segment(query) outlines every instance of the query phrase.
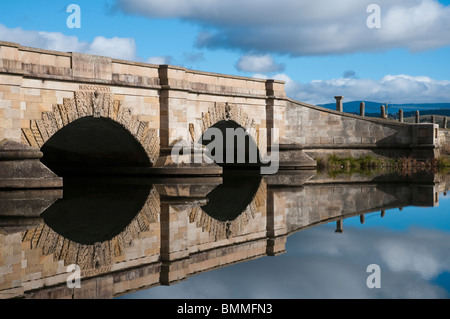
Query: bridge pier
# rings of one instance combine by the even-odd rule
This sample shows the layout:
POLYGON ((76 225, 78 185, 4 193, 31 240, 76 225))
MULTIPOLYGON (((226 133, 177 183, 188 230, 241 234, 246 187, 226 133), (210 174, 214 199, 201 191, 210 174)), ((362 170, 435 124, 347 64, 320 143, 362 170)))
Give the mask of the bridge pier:
POLYGON ((187 278, 189 274, 189 230, 188 226, 189 222, 189 214, 195 207, 204 206, 207 202, 206 195, 214 188, 223 182, 220 178, 199 179, 199 182, 192 178, 191 182, 183 181, 188 184, 160 185, 156 187, 160 196, 161 205, 160 218, 160 238, 161 242, 160 255, 161 262, 160 283, 163 285, 170 285, 187 278))
POLYGON ((282 254, 286 252, 286 248, 287 232, 285 211, 281 209, 277 209, 280 204, 277 201, 276 191, 268 185, 267 194, 267 215, 266 219, 267 235, 267 245, 266 252, 268 256, 276 256, 282 254))
POLYGON ((40 162, 40 158, 44 155, 38 149, 13 141, 5 139, 0 142, 0 189, 24 189, 47 188, 57 188, 62 187, 62 178, 56 175, 40 162))
POLYGON ((221 175, 223 171, 222 167, 213 162, 211 163, 205 162, 202 150, 191 144, 186 143, 182 146, 177 148, 171 147, 162 148, 160 155, 156 162, 154 167, 148 169, 150 174, 159 175, 188 176, 217 175, 221 175))

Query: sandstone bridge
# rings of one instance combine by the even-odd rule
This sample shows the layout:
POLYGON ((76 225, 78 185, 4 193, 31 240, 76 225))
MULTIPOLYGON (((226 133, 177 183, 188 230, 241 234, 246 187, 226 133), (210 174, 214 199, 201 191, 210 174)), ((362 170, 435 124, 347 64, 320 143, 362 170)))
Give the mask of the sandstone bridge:
POLYGON ((181 175, 216 175, 222 173, 223 167, 211 162, 179 163, 171 156, 174 145, 192 145, 198 142, 210 128, 244 128, 249 140, 256 145, 260 154, 269 154, 275 144, 279 147, 279 169, 315 169, 317 157, 333 154, 359 156, 368 154, 386 157, 410 156, 424 158, 438 157, 446 136, 435 124, 412 124, 360 116, 342 112, 342 99, 337 99, 337 110, 331 110, 288 99, 285 94, 284 81, 266 80, 196 71, 169 65, 154 65, 85 54, 50 51, 27 47, 14 43, 0 42, 0 163, 2 167, 0 178, 2 187, 38 187, 55 186, 63 182, 58 178, 68 170, 73 172, 181 175), (39 160, 47 166, 39 166, 39 160))

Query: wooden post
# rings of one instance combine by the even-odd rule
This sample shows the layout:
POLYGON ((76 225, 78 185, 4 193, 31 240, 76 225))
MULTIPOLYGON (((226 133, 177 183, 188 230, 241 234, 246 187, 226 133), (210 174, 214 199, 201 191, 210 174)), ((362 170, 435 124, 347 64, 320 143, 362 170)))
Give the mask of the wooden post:
POLYGON ((399 120, 400 122, 404 122, 404 118, 403 109, 399 109, 399 120))
POLYGON ((415 123, 420 123, 420 113, 417 109, 415 116, 415 123))
POLYGON ((443 121, 443 128, 446 129, 447 127, 447 118, 448 117, 444 116, 443 121))
POLYGON ((365 116, 365 104, 364 102, 360 102, 360 114, 361 116, 365 116))

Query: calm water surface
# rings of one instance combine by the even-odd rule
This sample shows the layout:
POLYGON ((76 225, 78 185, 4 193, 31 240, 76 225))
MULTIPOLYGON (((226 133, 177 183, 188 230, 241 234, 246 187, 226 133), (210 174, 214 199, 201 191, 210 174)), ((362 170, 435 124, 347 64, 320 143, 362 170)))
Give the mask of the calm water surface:
MULTIPOLYGON (((18 257, 2 258, 0 297, 51 298, 127 298, 131 299, 212 298, 271 298, 275 299, 312 298, 448 298, 450 294, 450 194, 446 193, 450 185, 450 176, 429 174, 411 177, 383 176, 344 176, 290 175, 267 178, 239 173, 221 178, 156 180, 128 179, 66 182, 63 194, 34 195, 39 202, 7 209, 11 213, 25 212, 22 217, 0 216, 1 225, 0 242, 3 251, 13 251, 18 257), (75 263, 81 268, 81 289, 68 289, 66 266, 75 263), (372 273, 367 267, 374 264, 380 267, 376 277, 380 288, 369 288, 367 282, 372 273)), ((2 192, 2 207, 7 207, 3 198, 34 197, 2 192)))
POLYGON ((277 256, 264 257, 200 274, 172 286, 160 286, 123 296, 123 298, 279 298, 287 299, 300 298, 450 298, 450 194, 444 191, 438 191, 438 203, 431 207, 417 207, 413 206, 388 209, 365 214, 363 218, 356 216, 346 218, 343 223, 343 232, 336 232, 336 222, 331 222, 293 233, 287 240, 285 253, 277 256), (373 272, 366 269, 369 264, 377 264, 380 268, 380 288, 367 288, 367 279, 373 272))
POLYGON ((383 219, 378 212, 367 214, 363 225, 359 216, 344 219, 344 233, 335 233, 336 227, 334 222, 314 227, 291 235, 287 241, 285 254, 272 257, 265 257, 215 270, 192 277, 173 286, 160 286, 123 296, 123 298, 279 298, 287 299, 300 298, 450 298, 450 194, 439 193, 439 207, 410 207, 387 210, 383 219), (372 272, 366 272, 369 264, 376 264, 380 266, 380 288, 369 289, 366 282, 372 272))

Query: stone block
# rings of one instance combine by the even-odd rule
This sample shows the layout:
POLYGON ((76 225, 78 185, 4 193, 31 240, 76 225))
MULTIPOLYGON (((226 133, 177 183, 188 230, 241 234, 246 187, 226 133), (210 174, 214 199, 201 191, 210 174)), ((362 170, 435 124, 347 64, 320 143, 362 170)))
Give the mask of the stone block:
POLYGON ((0 110, 1 108, 8 109, 12 107, 12 102, 9 100, 0 100, 0 110))
POLYGON ((346 138, 346 143, 353 144, 361 144, 362 142, 362 138, 360 137, 350 136, 346 138))
POLYGON ((60 68, 70 68, 71 66, 71 58, 67 56, 56 56, 55 59, 54 66, 60 68))
POLYGON ((0 58, 8 60, 17 60, 19 59, 19 55, 18 48, 16 47, 11 47, 2 45, 1 47, 0 45, 0 58))
POLYGON ((333 144, 345 144, 346 142, 345 138, 340 136, 336 136, 338 137, 334 137, 333 140, 333 144))
POLYGON ((112 80, 112 71, 111 58, 107 57, 97 56, 73 52, 72 55, 72 64, 73 76, 77 77, 93 79, 112 80))
POLYGON ((375 144, 376 142, 376 138, 374 137, 365 137, 361 138, 361 143, 366 144, 375 144))

